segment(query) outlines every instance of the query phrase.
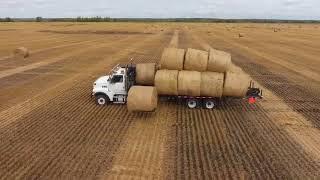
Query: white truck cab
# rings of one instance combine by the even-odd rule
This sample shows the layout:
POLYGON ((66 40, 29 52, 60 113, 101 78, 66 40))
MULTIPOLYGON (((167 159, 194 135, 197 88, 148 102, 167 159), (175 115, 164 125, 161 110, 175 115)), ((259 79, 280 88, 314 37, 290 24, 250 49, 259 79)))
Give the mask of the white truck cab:
POLYGON ((125 103, 126 101, 129 88, 134 84, 135 74, 135 69, 130 66, 124 66, 118 65, 113 68, 109 74, 110 75, 103 76, 99 78, 95 81, 93 85, 92 96, 95 96, 96 104, 99 105, 105 105, 110 102, 117 103, 125 103))

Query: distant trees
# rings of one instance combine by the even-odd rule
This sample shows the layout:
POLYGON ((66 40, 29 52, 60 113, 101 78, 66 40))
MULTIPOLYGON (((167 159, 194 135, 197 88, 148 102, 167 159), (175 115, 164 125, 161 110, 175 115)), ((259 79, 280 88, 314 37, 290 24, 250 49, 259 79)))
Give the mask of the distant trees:
POLYGON ((95 16, 96 17, 81 17, 81 16, 74 18, 43 18, 39 16, 40 17, 32 18, 15 18, 15 19, 8 17, 4 18, 0 18, 0 22, 45 22, 99 22, 185 22, 214 23, 248 23, 246 22, 255 23, 320 23, 320 21, 318 20, 288 20, 266 19, 226 19, 204 18, 170 18, 166 19, 148 18, 115 18, 95 16))
POLYGON ((98 16, 94 17, 80 17, 80 16, 76 18, 76 22, 110 22, 111 20, 111 18, 109 17, 102 17, 98 16))
POLYGON ((10 17, 6 17, 5 20, 5 22, 13 22, 13 21, 10 17))
POLYGON ((13 22, 13 19, 9 17, 5 17, 7 18, 0 18, 0 22, 13 22))
POLYGON ((102 17, 98 16, 92 17, 82 17, 80 16, 76 18, 55 18, 47 19, 47 21, 58 22, 112 22, 115 20, 109 17, 102 17))
POLYGON ((43 20, 43 18, 39 16, 35 18, 36 22, 42 22, 43 20))

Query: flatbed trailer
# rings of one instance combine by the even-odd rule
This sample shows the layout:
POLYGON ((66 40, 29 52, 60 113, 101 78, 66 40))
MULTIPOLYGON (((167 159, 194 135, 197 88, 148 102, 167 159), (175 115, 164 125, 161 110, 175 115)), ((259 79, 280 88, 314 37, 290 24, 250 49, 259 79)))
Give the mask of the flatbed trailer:
MULTIPOLYGON (((118 65, 114 67, 108 75, 98 78, 95 82, 93 86, 93 90, 91 96, 94 97, 97 105, 105 105, 110 103, 125 104, 127 100, 127 96, 129 91, 132 86, 136 85, 135 78, 136 73, 135 65, 130 63, 125 65, 118 65)), ((201 107, 208 109, 213 109, 219 105, 224 99, 233 98, 235 97, 222 97, 222 98, 202 96, 196 96, 174 95, 159 95, 160 99, 171 100, 178 102, 184 102, 190 109, 201 107)), ((249 103, 254 103, 258 99, 263 99, 262 92, 259 88, 255 88, 253 81, 248 88, 246 95, 243 99, 247 99, 249 103)))
POLYGON ((198 96, 189 96, 179 95, 175 96, 169 95, 159 95, 160 99, 165 100, 180 102, 187 105, 191 109, 195 108, 200 107, 208 109, 213 109, 217 107, 223 102, 227 100, 236 99, 244 99, 250 103, 250 104, 255 103, 257 99, 262 99, 263 97, 262 92, 259 88, 255 88, 253 82, 251 82, 247 92, 246 96, 242 98, 236 97, 224 97, 218 98, 218 97, 198 96))

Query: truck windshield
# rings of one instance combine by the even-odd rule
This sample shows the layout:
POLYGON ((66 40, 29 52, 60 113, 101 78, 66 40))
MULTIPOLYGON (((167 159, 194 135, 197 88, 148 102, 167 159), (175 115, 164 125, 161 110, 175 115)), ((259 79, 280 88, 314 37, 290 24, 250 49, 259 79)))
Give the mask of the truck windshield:
POLYGON ((111 80, 112 83, 122 83, 123 81, 123 75, 114 75, 111 80))

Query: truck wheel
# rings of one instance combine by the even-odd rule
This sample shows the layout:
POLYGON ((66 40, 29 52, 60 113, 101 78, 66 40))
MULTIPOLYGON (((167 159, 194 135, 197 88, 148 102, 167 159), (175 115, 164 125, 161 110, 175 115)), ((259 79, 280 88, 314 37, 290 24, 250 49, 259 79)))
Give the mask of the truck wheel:
POLYGON ((216 107, 216 101, 215 101, 211 99, 207 99, 209 100, 205 100, 204 104, 205 106, 205 108, 210 109, 212 109, 216 107))
POLYGON ((195 99, 188 99, 187 102, 187 106, 191 109, 196 108, 198 105, 198 101, 195 99))
POLYGON ((106 105, 109 101, 108 97, 104 95, 97 95, 95 98, 95 100, 96 104, 102 106, 106 105))

